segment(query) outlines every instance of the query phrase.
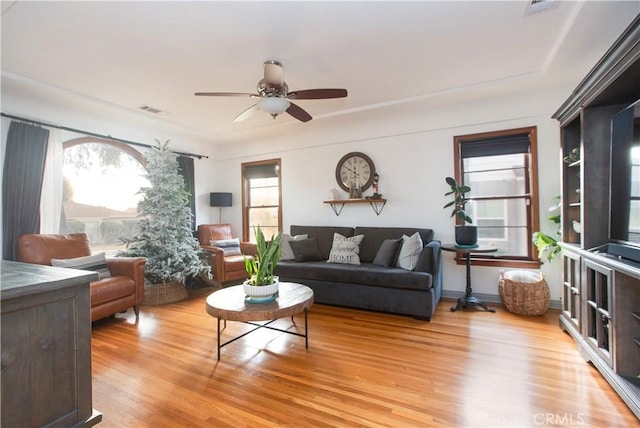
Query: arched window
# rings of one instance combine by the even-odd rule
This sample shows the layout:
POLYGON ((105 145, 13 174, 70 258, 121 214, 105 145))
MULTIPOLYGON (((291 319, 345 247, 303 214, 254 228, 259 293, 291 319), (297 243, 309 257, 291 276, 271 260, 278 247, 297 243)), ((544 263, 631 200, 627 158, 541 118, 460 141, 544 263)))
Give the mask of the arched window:
POLYGON ((62 224, 61 230, 66 233, 85 232, 89 235, 89 240, 93 251, 111 251, 124 248, 120 238, 131 236, 139 219, 137 207, 141 197, 139 189, 150 185, 145 176, 145 159, 140 152, 125 144, 96 138, 86 137, 66 141, 64 145, 62 224))

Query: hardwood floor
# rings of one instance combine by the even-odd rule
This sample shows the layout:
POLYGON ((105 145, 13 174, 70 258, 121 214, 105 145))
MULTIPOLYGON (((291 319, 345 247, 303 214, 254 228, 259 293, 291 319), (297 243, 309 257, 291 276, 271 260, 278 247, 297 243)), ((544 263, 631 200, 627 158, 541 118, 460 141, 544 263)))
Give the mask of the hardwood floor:
MULTIPOLYGON (((331 426, 454 427, 579 426, 608 427, 639 426, 638 420, 593 367, 580 358, 570 337, 558 328, 558 312, 550 311, 543 317, 515 316, 499 306, 496 314, 477 311, 450 312, 453 301, 441 301, 431 324, 405 317, 316 305, 309 310, 309 350, 305 349, 302 337, 261 329, 223 348, 220 362, 216 361, 215 319, 205 313, 206 290, 198 290, 186 301, 163 306, 142 306, 137 322, 132 311, 94 323, 92 342, 93 370, 93 406, 104 414, 99 427, 219 427, 268 426, 315 427, 331 426)), ((223 341, 250 328, 245 324, 229 322, 222 336, 223 341)), ((304 323, 302 316, 296 316, 297 328, 302 331, 304 323)), ((292 320, 278 320, 279 327, 287 328, 292 320)))

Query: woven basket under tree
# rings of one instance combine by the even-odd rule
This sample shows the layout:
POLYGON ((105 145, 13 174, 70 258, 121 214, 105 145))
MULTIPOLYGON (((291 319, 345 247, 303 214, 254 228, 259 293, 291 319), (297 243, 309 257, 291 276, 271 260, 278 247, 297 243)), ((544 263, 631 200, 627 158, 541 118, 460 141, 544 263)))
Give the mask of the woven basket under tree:
POLYGON ((177 302, 186 299, 189 295, 183 283, 177 282, 166 282, 168 283, 150 284, 145 284, 144 291, 143 305, 160 305, 177 302))
POLYGON ((536 316, 543 315, 549 307, 550 301, 550 290, 542 272, 514 271, 501 272, 499 282, 499 295, 508 310, 513 313, 536 316))

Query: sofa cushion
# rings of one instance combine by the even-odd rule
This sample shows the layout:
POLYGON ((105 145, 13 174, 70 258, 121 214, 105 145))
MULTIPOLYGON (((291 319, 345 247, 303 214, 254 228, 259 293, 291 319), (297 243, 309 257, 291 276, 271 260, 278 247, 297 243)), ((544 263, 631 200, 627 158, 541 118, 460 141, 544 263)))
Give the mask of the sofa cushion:
POLYGON ((414 270, 416 266, 423 249, 423 243, 420 236, 417 232, 410 236, 404 235, 402 237, 402 243, 397 261, 395 266, 408 270, 414 270))
POLYGON ((395 266, 396 260, 398 255, 398 251, 402 242, 402 239, 386 239, 380 246, 376 255, 373 261, 373 264, 378 266, 389 267, 395 266))
POLYGON ((419 233, 424 245, 433 240, 433 229, 394 227, 357 227, 354 232, 355 235, 365 235, 360 247, 360 258, 362 263, 371 263, 374 259, 380 246, 385 239, 398 239, 405 235, 410 236, 417 232, 419 233))
POLYGON ((363 237, 362 235, 346 237, 338 233, 334 233, 334 239, 330 253, 327 262, 332 263, 360 264, 359 251, 359 247, 363 237))
POLYGON ((378 266, 368 263, 363 263, 359 265, 328 263, 322 261, 316 262, 299 263, 287 261, 282 261, 276 267, 275 273, 284 281, 294 281, 303 283, 307 280, 311 280, 336 283, 349 283, 402 289, 427 290, 432 287, 432 274, 424 272, 414 272, 394 267, 390 268, 378 266))
POLYGON ((227 239, 211 240, 210 243, 211 246, 217 247, 222 249, 224 253, 224 256, 234 256, 241 255, 240 244, 239 238, 233 238, 231 239, 227 239))
POLYGON ((288 234, 283 233, 281 236, 281 247, 280 260, 295 260, 295 255, 294 257, 293 251, 290 245, 290 241, 297 241, 305 239, 308 239, 308 235, 304 234, 292 236, 288 234))
POLYGON ((51 265, 54 267, 59 267, 93 271, 99 274, 99 279, 109 278, 111 274, 108 268, 106 261, 105 253, 99 253, 94 255, 80 257, 67 259, 51 259, 51 265))
POLYGON ((333 244, 334 233, 338 233, 346 237, 350 237, 354 235, 354 229, 350 227, 316 226, 308 226, 292 225, 290 228, 291 235, 307 234, 309 238, 317 238, 318 246, 322 255, 322 260, 327 260, 333 244))
POLYGON ((309 238, 304 240, 296 241, 291 241, 290 243, 294 256, 296 262, 308 262, 325 260, 319 249, 318 242, 317 238, 309 238))

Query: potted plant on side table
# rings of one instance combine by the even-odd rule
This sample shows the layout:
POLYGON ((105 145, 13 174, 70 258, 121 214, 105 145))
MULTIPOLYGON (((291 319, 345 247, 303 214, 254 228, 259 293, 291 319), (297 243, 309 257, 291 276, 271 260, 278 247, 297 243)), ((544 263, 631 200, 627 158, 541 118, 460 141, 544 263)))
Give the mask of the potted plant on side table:
POLYGON ((457 245, 461 247, 467 247, 471 248, 477 246, 477 226, 466 223, 472 223, 472 220, 465 211, 465 206, 468 201, 465 194, 470 192, 471 188, 466 185, 459 185, 453 177, 446 177, 445 180, 450 187, 450 191, 444 194, 447 196, 453 195, 454 199, 445 205, 444 208, 454 207, 450 217, 455 217, 462 223, 455 226, 455 240, 457 245))
POLYGON ((278 277, 273 275, 274 270, 280 257, 281 248, 280 244, 281 238, 281 232, 274 238, 267 242, 259 225, 256 230, 256 254, 253 259, 244 257, 245 267, 249 277, 243 284, 245 293, 247 296, 247 301, 251 303, 259 303, 273 301, 278 291, 279 282, 278 277))

